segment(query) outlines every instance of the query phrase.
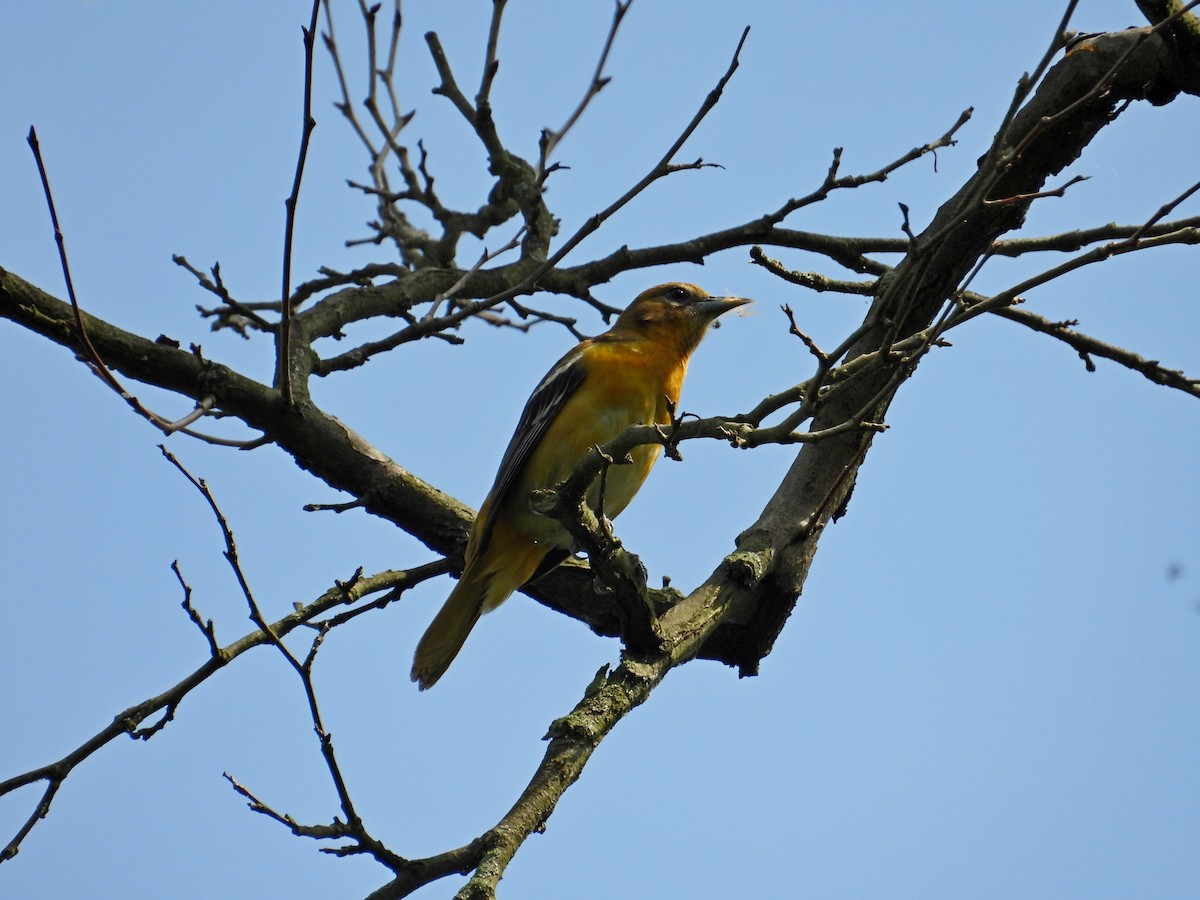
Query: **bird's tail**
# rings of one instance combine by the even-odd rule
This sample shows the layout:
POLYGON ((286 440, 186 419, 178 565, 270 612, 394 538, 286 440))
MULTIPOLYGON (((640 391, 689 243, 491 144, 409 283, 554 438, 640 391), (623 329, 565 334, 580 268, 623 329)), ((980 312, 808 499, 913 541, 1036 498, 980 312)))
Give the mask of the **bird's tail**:
POLYGON ((498 606, 531 577, 547 551, 531 541, 516 540, 498 530, 489 544, 485 559, 470 560, 462 576, 418 643, 410 677, 425 691, 438 681, 456 657, 481 614, 498 606))
POLYGON ((464 574, 421 638, 416 649, 411 674, 412 679, 422 691, 428 689, 443 675, 460 650, 483 610, 490 576, 485 574, 482 579, 464 574))

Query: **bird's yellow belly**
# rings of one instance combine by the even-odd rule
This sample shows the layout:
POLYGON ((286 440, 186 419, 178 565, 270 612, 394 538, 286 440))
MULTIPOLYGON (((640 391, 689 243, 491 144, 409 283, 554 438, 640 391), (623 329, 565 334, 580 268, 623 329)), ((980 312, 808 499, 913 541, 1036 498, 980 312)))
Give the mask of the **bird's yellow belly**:
MULTIPOLYGON (((560 524, 533 511, 530 505, 530 495, 535 490, 554 487, 570 476, 582 458, 592 447, 602 446, 635 424, 654 422, 657 410, 650 404, 634 409, 632 404, 624 404, 619 414, 610 410, 596 411, 582 421, 576 417, 571 432, 551 427, 525 471, 539 473, 542 477, 535 481, 526 475, 509 495, 515 526, 531 539, 546 546, 564 548, 570 546, 570 536, 560 524)), ((661 451, 661 447, 657 444, 637 446, 631 453, 632 463, 614 463, 608 468, 603 480, 603 514, 612 518, 624 510, 643 483, 661 451)), ((601 478, 590 486, 587 496, 589 506, 599 512, 601 478)))

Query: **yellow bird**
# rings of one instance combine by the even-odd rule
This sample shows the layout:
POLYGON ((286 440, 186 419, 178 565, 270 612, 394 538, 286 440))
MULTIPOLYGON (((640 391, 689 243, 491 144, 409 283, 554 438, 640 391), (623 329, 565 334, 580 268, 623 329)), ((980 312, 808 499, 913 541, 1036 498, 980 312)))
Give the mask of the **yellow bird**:
MULTIPOLYGON (((494 483, 470 529, 463 574, 417 646, 411 676, 423 691, 436 683, 452 662, 481 614, 497 606, 523 585, 566 559, 572 542, 568 532, 552 519, 534 512, 529 501, 534 490, 553 487, 569 476, 587 452, 614 439, 634 424, 670 423, 669 405, 677 404, 689 359, 710 325, 720 315, 750 301, 736 297, 712 297, 693 284, 669 283, 644 291, 621 313, 610 331, 579 343, 552 367, 530 396, 502 459, 494 483)), ((646 478, 662 448, 655 443, 632 450, 633 463, 611 466, 606 477, 604 514, 613 519, 627 506, 646 478)), ((597 504, 598 485, 593 483, 587 497, 593 508, 597 504)))

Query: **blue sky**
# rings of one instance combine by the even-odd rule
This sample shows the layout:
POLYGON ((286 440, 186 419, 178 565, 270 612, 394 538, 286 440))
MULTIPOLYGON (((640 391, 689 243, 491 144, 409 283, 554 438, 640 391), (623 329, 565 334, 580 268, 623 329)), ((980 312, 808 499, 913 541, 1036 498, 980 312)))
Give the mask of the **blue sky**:
MULTIPOLYGON (((683 666, 603 744, 542 835, 528 841, 500 887, 505 897, 1187 897, 1200 885, 1200 548, 1197 541, 1199 410, 1195 402, 1102 361, 1091 375, 1069 349, 1007 321, 976 320, 929 357, 901 392, 860 478, 848 515, 826 533, 804 595, 758 679, 705 662, 683 666)), ((83 307, 128 329, 202 343, 206 354, 268 379, 271 362, 263 344, 208 330, 193 308, 209 301, 170 255, 221 268, 236 297, 265 300, 278 294, 283 213, 298 141, 303 3, 60 2, 0 9, 0 192, 4 205, 1 265, 61 297, 57 258, 25 133, 38 126, 83 307)), ((626 20, 611 59, 612 82, 562 146, 549 200, 569 232, 621 193, 659 157, 724 70, 744 25, 753 27, 729 91, 680 156, 723 165, 660 182, 580 247, 568 262, 738 224, 820 184, 833 146, 845 147, 844 172, 868 172, 942 133, 968 105, 976 110, 957 147, 789 219, 791 228, 899 236, 901 201, 919 227, 971 172, 1022 73, 1036 65, 1062 12, 1057 3, 810 4, 638 1, 626 20)), ((0 488, 3 505, 0 778, 59 759, 130 705, 166 689, 203 661, 206 646, 184 615, 170 563, 177 560, 223 643, 251 628, 203 501, 160 456, 154 432, 64 351, 0 322, 0 488)), ((327 822, 337 811, 296 680, 278 656, 260 649, 191 694, 170 726, 147 744, 117 741, 77 768, 15 860, 0 866, 0 895, 26 897, 364 896, 386 876, 373 862, 333 859, 246 808, 220 776, 225 771, 300 821, 327 822)), ((483 621, 444 682, 420 695, 406 677, 414 643, 450 587, 443 578, 330 637, 315 674, 328 723, 367 824, 397 852, 415 857, 461 845, 503 815, 541 758, 546 724, 569 709, 616 645, 520 596, 483 621)), ((525 335, 470 324, 462 348, 429 341, 313 386, 320 403, 411 471, 474 506, 481 501, 528 390, 573 339, 548 325, 525 335)), ((243 454, 172 437, 170 448, 210 485, 234 528, 258 600, 276 616, 353 573, 425 563, 430 553, 379 519, 302 513, 303 503, 345 500, 269 448, 243 454)), ((832 347, 862 318, 864 300, 803 292, 770 278, 736 249, 707 263, 620 276, 596 294, 619 306, 649 284, 679 278, 758 300, 753 316, 731 318, 697 353, 682 405, 700 414, 735 413, 809 374, 809 360, 777 308, 786 301, 819 344, 832 347)), ((662 462, 617 529, 651 571, 685 589, 700 583, 765 503, 794 452, 692 443, 682 464, 662 462)), ((1192 373, 1200 373, 1197 251, 1170 247, 1084 270, 1028 296, 1028 308, 1192 373)), ((1197 101, 1185 97, 1163 110, 1135 104, 1065 173, 1091 179, 1033 208, 1026 234, 1144 219, 1196 180, 1197 101)), ((540 128, 564 122, 589 78, 612 11, 609 2, 511 2, 494 98, 501 134, 515 151, 533 155, 540 128)), ((407 6, 400 89, 448 202, 473 207, 488 189, 479 146, 442 97, 421 35, 437 30, 464 86, 477 83, 488 5, 413 3, 407 6)), ((294 279, 387 256, 345 246, 374 211, 344 180, 365 178, 365 157, 334 110, 332 72, 322 56, 316 75, 317 128, 301 201, 294 279)), ((1132 1, 1082 0, 1074 27, 1095 32, 1142 23, 1132 1)), ((999 291, 1036 267, 1001 260, 973 285, 999 291)), ((35 803, 29 791, 0 799, 4 840, 35 803)), ((359 63, 356 5, 337 5, 345 58, 359 63)), ((165 415, 182 416, 186 402, 142 388, 141 398, 165 415)), ((816 259, 779 251, 786 265, 845 275, 816 259)), ((446 878, 416 896, 450 897, 460 880, 446 878)), ((604 326, 558 299, 588 332, 604 326)))

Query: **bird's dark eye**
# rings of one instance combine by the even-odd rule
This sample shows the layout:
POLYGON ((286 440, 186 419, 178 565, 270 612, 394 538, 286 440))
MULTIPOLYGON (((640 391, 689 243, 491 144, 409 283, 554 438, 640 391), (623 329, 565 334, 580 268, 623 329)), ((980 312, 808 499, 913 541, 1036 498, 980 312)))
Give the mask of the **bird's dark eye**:
POLYGON ((673 285, 668 288, 665 293, 667 298, 676 302, 682 302, 688 298, 688 292, 682 287, 678 285, 673 285))

